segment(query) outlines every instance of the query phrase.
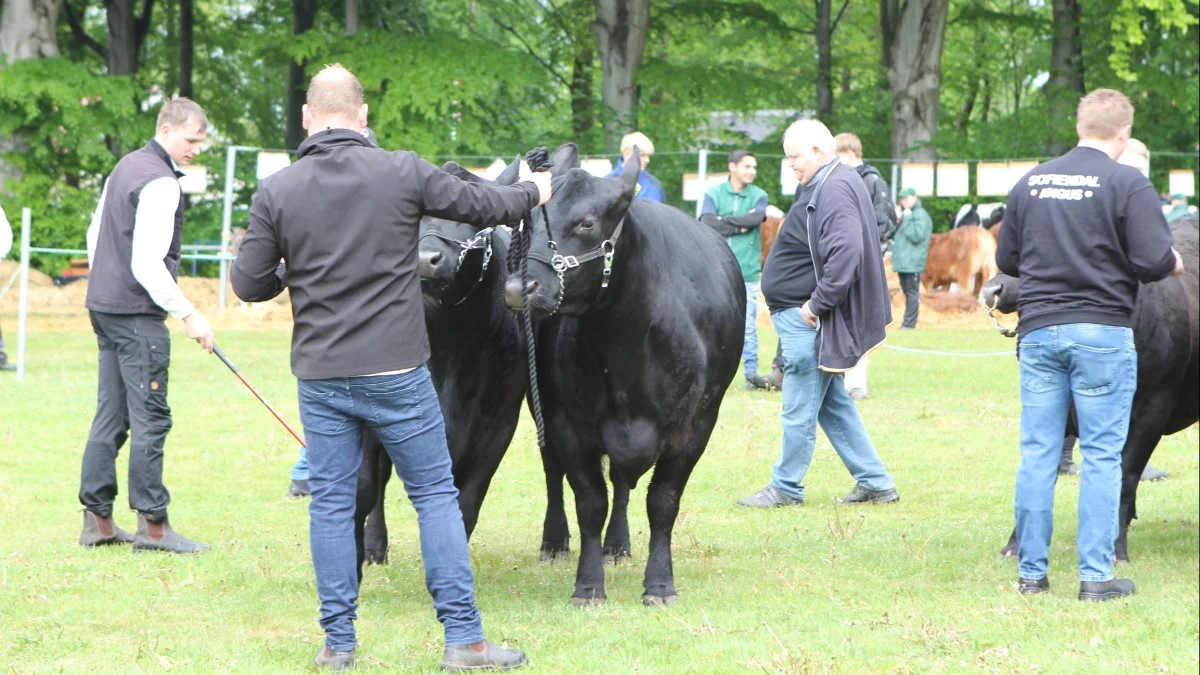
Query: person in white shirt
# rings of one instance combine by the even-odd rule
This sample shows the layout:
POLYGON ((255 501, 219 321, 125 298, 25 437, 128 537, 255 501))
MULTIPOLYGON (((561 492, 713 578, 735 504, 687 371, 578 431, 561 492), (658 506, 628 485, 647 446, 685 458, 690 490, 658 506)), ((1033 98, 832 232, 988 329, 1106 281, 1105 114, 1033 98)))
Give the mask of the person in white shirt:
POLYGON ((155 137, 147 145, 122 157, 108 178, 86 237, 90 270, 86 304, 99 347, 98 405, 83 456, 79 498, 85 509, 81 546, 132 543, 134 550, 198 553, 209 548, 175 532, 166 518, 170 495, 162 481, 163 447, 173 421, 167 401, 170 340, 166 316, 182 320, 189 336, 211 353, 215 340, 209 323, 184 296, 176 282, 182 236, 184 204, 178 178, 180 165, 189 164, 205 139, 208 125, 204 111, 192 100, 181 98, 167 101, 159 112, 155 137), (111 513, 117 490, 115 462, 118 451, 128 438, 131 442, 128 489, 130 507, 138 512, 137 535, 131 535, 115 525, 111 513))
MULTIPOLYGON (((11 250, 13 242, 13 235, 11 227, 3 209, 2 205, 0 205, 0 260, 3 260, 11 250)), ((5 350, 5 346, 2 332, 0 332, 0 371, 16 371, 16 366, 9 361, 5 350)))

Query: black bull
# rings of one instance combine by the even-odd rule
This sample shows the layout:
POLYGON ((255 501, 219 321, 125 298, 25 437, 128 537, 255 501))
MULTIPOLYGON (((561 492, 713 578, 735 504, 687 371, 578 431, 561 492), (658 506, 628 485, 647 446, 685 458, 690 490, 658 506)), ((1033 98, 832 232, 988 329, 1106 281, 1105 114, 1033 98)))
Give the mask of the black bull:
MULTIPOLYGON (((1120 504, 1120 527, 1115 550, 1117 560, 1128 561, 1127 533, 1131 521, 1137 517, 1136 498, 1140 477, 1161 438, 1187 428, 1198 421, 1200 378, 1197 373, 1200 356, 1200 295, 1198 291, 1199 225, 1195 217, 1178 220, 1172 227, 1174 245, 1185 261, 1185 273, 1153 283, 1140 285, 1133 317, 1133 328, 1138 361, 1137 385, 1132 405, 1128 435, 1122 457, 1122 488, 1120 504)), ((983 298, 996 298, 997 310, 1006 313, 1015 312, 1017 301, 1017 279, 999 274, 983 286, 983 298)), ((1015 531, 1004 551, 1006 555, 1016 554, 1015 531)), ((1077 435, 1073 416, 1068 422, 1067 435, 1077 435)))

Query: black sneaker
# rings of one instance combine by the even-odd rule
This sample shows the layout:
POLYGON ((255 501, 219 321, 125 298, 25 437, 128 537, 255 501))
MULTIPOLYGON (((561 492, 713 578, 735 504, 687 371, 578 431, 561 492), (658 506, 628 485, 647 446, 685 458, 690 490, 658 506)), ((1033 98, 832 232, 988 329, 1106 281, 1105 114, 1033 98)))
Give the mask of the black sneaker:
POLYGON ((1019 578, 1018 585, 1018 592, 1024 595, 1033 595, 1045 593, 1049 591, 1049 585, 1048 578, 1044 577, 1036 580, 1023 578, 1019 578))
POLYGON ((521 667, 527 663, 527 659, 524 653, 518 650, 504 649, 484 639, 482 651, 475 651, 471 645, 445 646, 443 660, 440 667, 443 671, 454 672, 489 671, 506 671, 521 667))
POLYGON ((762 375, 745 375, 746 383, 745 388, 748 390, 770 390, 772 387, 770 380, 762 375))
POLYGON ((1115 578, 1108 581, 1100 582, 1094 582, 1082 581, 1080 585, 1079 600, 1095 602, 1106 601, 1136 594, 1136 586, 1132 580, 1123 578, 1115 578))
POLYGON ((738 501, 738 505, 760 508, 770 508, 804 504, 804 499, 788 495, 773 485, 768 485, 753 495, 738 501))
POLYGON ((299 480, 293 479, 291 482, 286 496, 289 498, 294 499, 305 497, 310 495, 310 488, 307 480, 299 480))
POLYGON ((0 363, 0 371, 16 371, 17 369, 16 365, 10 362, 0 363))
POLYGON ((867 503, 876 504, 891 503, 899 501, 898 493, 895 487, 883 490, 870 490, 859 485, 855 485, 851 492, 841 500, 844 503, 867 503))
POLYGON ((321 670, 341 671, 354 670, 356 666, 356 656, 354 650, 346 651, 332 651, 327 648, 323 648, 314 659, 314 663, 317 668, 321 670))

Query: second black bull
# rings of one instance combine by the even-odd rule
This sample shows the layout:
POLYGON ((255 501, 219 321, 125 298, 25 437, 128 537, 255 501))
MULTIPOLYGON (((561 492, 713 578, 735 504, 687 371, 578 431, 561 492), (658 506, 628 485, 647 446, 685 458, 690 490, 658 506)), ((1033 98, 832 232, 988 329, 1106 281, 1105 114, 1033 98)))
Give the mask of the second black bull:
MULTIPOLYGON (((1133 328, 1138 361, 1137 387, 1133 400, 1128 434, 1122 457, 1122 489, 1120 505, 1120 527, 1115 551, 1117 560, 1129 561, 1127 535, 1130 522, 1137 517, 1136 499, 1139 480, 1153 452, 1163 436, 1176 433, 1198 422, 1200 379, 1198 372, 1200 357, 1200 293, 1198 289, 1199 225, 1195 216, 1177 221, 1172 227, 1174 245, 1185 261, 1185 273, 1158 282, 1140 285, 1133 317, 1133 328)), ((1017 279, 1004 275, 998 275, 983 286, 983 298, 995 298, 997 310, 1006 313, 1015 312, 1018 298, 1017 279)), ((1004 555, 1016 555, 1015 531, 1004 551, 1004 555)), ((1068 423, 1067 434, 1076 435, 1074 414, 1068 423)))

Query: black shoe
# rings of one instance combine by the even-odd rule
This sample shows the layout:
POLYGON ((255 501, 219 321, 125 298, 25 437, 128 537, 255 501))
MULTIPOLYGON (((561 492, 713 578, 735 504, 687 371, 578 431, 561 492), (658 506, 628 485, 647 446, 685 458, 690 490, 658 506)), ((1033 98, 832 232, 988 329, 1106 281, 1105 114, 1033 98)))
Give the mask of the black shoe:
POLYGON ((1140 477, 1140 481, 1159 481, 1167 479, 1170 474, 1150 465, 1146 465, 1140 477))
POLYGON ((314 659, 314 663, 317 669, 336 671, 341 671, 354 670, 356 666, 356 656, 354 650, 346 651, 332 651, 327 648, 323 648, 314 659))
POLYGON ((193 541, 174 531, 166 519, 159 523, 150 523, 143 514, 139 513, 138 518, 139 526, 133 542, 133 551, 138 552, 152 551, 185 554, 198 554, 209 549, 208 545, 193 541))
POLYGON ((866 489, 860 485, 856 485, 848 495, 841 500, 844 503, 869 503, 876 504, 891 503, 899 501, 898 491, 893 487, 888 489, 878 491, 866 489))
POLYGON ((750 375, 745 376, 746 382, 745 388, 748 390, 770 390, 772 387, 770 380, 763 376, 757 374, 752 376, 750 375))
POLYGON ((90 511, 84 510, 84 521, 82 531, 79 540, 79 545, 89 548, 99 546, 115 544, 128 544, 134 542, 134 536, 116 525, 111 516, 105 518, 98 516, 90 511))
POLYGON ((16 365, 10 362, 6 362, 1 364, 0 365, 0 371, 16 371, 17 369, 16 365))
POLYGON ((1136 586, 1132 580, 1123 578, 1115 578, 1108 581, 1100 582, 1094 582, 1082 581, 1080 585, 1079 600, 1097 602, 1111 600, 1136 594, 1136 586))
POLYGON ((804 502, 803 498, 794 497, 783 492, 773 485, 768 485, 760 491, 749 497, 738 501, 738 505, 761 508, 769 508, 796 505, 802 505, 804 502))
POLYGON ((1018 592, 1024 595, 1034 595, 1049 592, 1049 586, 1048 578, 1044 577, 1036 580, 1023 578, 1019 578, 1018 585, 1018 592))
POLYGON ((290 485, 286 497, 294 499, 301 498, 310 495, 310 488, 307 480, 299 480, 293 479, 290 485))
POLYGON ((480 653, 473 650, 471 645, 458 645, 445 647, 443 660, 440 666, 443 671, 456 672, 483 671, 506 671, 521 667, 527 663, 527 659, 524 653, 518 650, 504 649, 484 639, 483 643, 484 649, 480 653))

